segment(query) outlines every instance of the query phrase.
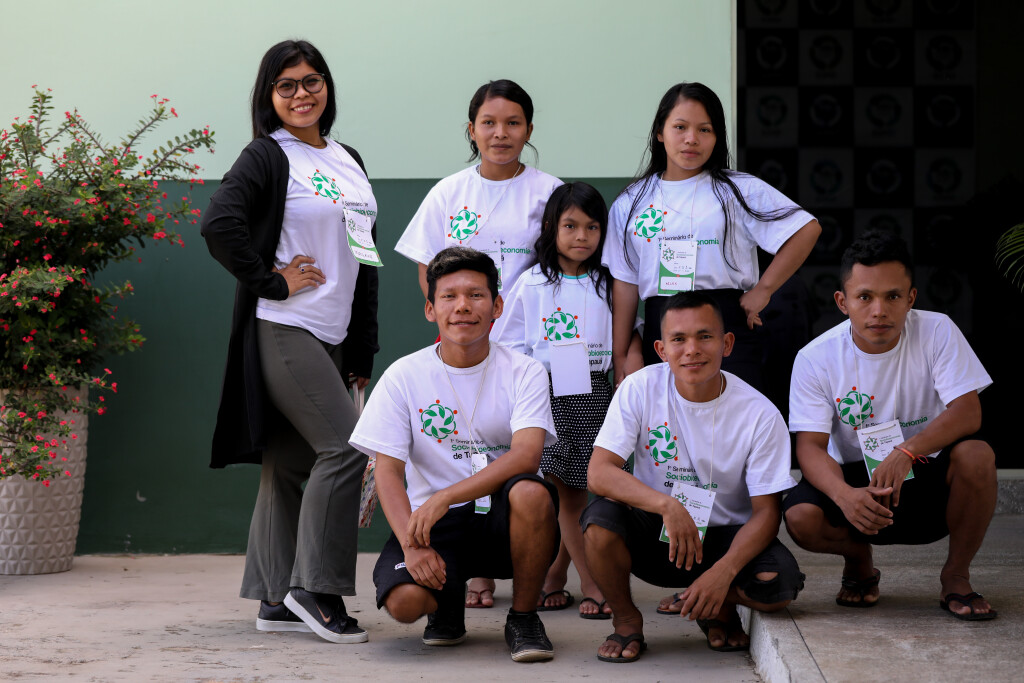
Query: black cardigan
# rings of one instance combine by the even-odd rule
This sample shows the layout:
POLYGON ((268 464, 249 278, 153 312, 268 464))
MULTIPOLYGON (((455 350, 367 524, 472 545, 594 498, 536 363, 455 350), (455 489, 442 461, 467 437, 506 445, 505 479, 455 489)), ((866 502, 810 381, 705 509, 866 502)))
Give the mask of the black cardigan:
MULTIPOLYGON (((286 278, 272 270, 282 228, 289 167, 287 156, 278 144, 270 138, 256 138, 245 148, 212 197, 202 221, 201 232, 212 255, 238 280, 222 391, 213 440, 211 466, 216 468, 235 463, 260 463, 274 420, 283 419, 270 402, 263 382, 256 336, 256 305, 259 298, 282 300, 289 296, 286 278)), ((342 348, 344 377, 351 373, 361 377, 370 377, 374 354, 378 351, 377 332, 378 273, 376 268, 361 264, 358 271, 350 322, 342 348)), ((342 145, 354 158, 365 174, 365 166, 357 152, 346 145, 342 145)))

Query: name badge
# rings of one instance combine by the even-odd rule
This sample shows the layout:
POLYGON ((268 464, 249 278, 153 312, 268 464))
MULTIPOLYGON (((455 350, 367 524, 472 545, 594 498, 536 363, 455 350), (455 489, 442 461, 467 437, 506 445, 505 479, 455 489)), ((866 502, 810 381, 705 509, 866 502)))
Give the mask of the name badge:
MULTIPOLYGON (((674 481, 672 489, 672 496, 681 502, 693 520, 697 528, 702 543, 710 520, 716 492, 685 484, 679 481, 674 481)), ((669 542, 666 529, 663 524, 660 539, 664 542, 669 542)))
POLYGON ((579 338, 549 342, 550 362, 553 396, 588 394, 592 393, 592 386, 590 374, 589 352, 585 339, 579 338))
MULTIPOLYGON (((488 458, 485 454, 474 451, 471 455, 472 472, 474 475, 483 470, 488 465, 488 458)), ((475 513, 480 514, 485 514, 491 510, 491 495, 486 495, 475 500, 475 513)))
POLYGON ((659 268, 658 295, 669 295, 683 291, 693 291, 696 267, 697 245, 696 240, 686 240, 666 238, 659 238, 659 268))
POLYGON ((474 245, 479 251, 489 256, 494 263, 498 274, 498 285, 499 293, 502 289, 502 256, 500 248, 500 245, 492 243, 493 244, 485 246, 481 245, 474 245))
MULTIPOLYGON (((904 440, 898 419, 856 431, 867 470, 869 478, 873 476, 874 471, 889 454, 904 440)), ((915 478, 912 467, 903 481, 915 478)))
POLYGON ((345 208, 343 212, 348 244, 350 250, 357 262, 376 267, 382 267, 382 262, 380 256, 374 244, 372 234, 372 219, 368 216, 345 208))

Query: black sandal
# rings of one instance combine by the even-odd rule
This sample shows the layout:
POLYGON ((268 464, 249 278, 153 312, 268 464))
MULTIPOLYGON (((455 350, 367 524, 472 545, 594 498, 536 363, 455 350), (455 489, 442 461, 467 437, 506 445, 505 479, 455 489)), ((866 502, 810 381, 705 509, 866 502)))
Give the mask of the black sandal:
POLYGON ((616 657, 610 657, 597 654, 597 658, 602 661, 612 663, 631 663, 637 661, 641 656, 647 647, 643 634, 638 632, 625 636, 617 634, 613 633, 606 637, 606 641, 610 640, 620 644, 621 648, 620 655, 616 657), (632 657, 624 657, 622 654, 631 642, 640 642, 640 647, 636 654, 632 657))
POLYGON ((955 618, 966 621, 981 621, 995 619, 998 615, 998 611, 991 609, 985 613, 980 613, 976 612, 972 602, 980 599, 984 599, 980 593, 972 592, 968 594, 950 593, 940 600, 940 605, 942 609, 949 613, 955 618), (958 602, 970 609, 969 614, 963 614, 953 611, 950 606, 949 602, 958 602))
POLYGON ((717 619, 697 619, 697 624, 704 634, 709 649, 719 652, 749 651, 749 643, 745 645, 732 645, 728 642, 730 634, 737 632, 744 633, 738 614, 734 611, 728 622, 717 619), (713 646, 710 642, 708 635, 711 628, 719 628, 723 630, 725 634, 723 645, 718 646, 713 646))
POLYGON ((879 586, 880 572, 876 567, 872 576, 863 580, 859 580, 844 576, 841 582, 842 588, 847 591, 858 593, 861 599, 857 601, 845 600, 837 596, 836 599, 836 604, 840 606, 856 608, 868 608, 876 606, 879 600, 868 602, 864 600, 865 595, 873 588, 879 586))

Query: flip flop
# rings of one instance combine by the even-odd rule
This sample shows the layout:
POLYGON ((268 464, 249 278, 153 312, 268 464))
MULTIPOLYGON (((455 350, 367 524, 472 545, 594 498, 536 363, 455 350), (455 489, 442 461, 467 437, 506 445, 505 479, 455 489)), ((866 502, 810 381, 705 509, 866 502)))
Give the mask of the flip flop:
POLYGON ((494 591, 490 589, 485 589, 478 591, 467 589, 466 593, 467 599, 470 593, 478 595, 478 602, 475 604, 468 604, 468 601, 465 605, 466 608, 493 608, 494 591), (483 604, 482 599, 482 595, 485 593, 491 593, 492 605, 487 605, 483 604))
POLYGON ((642 633, 638 632, 625 636, 614 633, 607 636, 606 640, 611 640, 620 644, 623 652, 629 644, 637 641, 640 643, 640 647, 635 656, 631 657, 622 657, 624 656, 610 657, 597 654, 597 658, 601 661, 612 663, 632 663, 638 660, 647 648, 647 646, 642 633))
POLYGON ((580 618, 590 620, 607 620, 612 618, 612 615, 603 611, 608 601, 603 601, 599 602, 595 599, 591 597, 583 597, 580 602, 580 606, 587 602, 594 603, 598 608, 598 612, 593 614, 585 613, 579 613, 580 618))
MULTIPOLYGON (((666 615, 670 615, 674 616, 679 614, 679 611, 673 611, 665 609, 660 607, 655 610, 659 614, 666 615)), ((677 592, 672 594, 672 601, 669 606, 671 606, 681 601, 679 595, 681 595, 677 592)))
POLYGON ((842 588, 848 591, 857 592, 861 599, 857 601, 846 600, 836 597, 836 604, 840 606, 855 608, 869 608, 878 605, 878 600, 870 602, 865 601, 864 597, 870 589, 878 586, 880 578, 880 572, 877 568, 873 570, 873 576, 862 580, 859 580, 844 576, 841 582, 842 588))
POLYGON ((539 612, 548 611, 558 611, 563 610, 573 605, 575 601, 573 595, 568 591, 563 589, 541 594, 540 603, 535 610, 539 612), (558 605, 546 606, 544 604, 548 597, 561 594, 565 596, 566 600, 564 604, 558 605))
POLYGON ((728 638, 730 633, 735 633, 734 625, 742 633, 742 627, 740 623, 738 615, 735 611, 728 622, 716 619, 700 619, 696 620, 699 627, 705 635, 708 648, 717 652, 749 651, 749 645, 729 645, 728 638), (721 646, 713 646, 708 637, 710 628, 721 628, 725 633, 725 640, 721 646))
POLYGON ((980 599, 984 599, 980 593, 972 592, 968 594, 948 593, 940 602, 940 607, 954 617, 961 620, 968 621, 982 621, 994 619, 998 616, 998 612, 994 610, 984 613, 976 613, 973 602, 980 599), (957 602, 970 608, 970 613, 966 614, 961 614, 952 610, 950 606, 949 602, 957 602))

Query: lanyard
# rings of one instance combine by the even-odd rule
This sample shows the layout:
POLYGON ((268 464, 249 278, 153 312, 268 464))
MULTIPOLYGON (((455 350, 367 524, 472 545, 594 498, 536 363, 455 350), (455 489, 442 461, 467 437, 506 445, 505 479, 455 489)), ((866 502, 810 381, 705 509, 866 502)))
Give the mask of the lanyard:
MULTIPOLYGON (((725 380, 724 375, 720 372, 721 381, 719 394, 716 396, 713 411, 711 445, 711 451, 708 484, 704 488, 710 491, 713 483, 713 474, 715 450, 716 425, 717 417, 717 408, 724 391, 725 380)), ((681 422, 678 418, 675 408, 676 400, 676 396, 670 396, 669 401, 669 407, 672 419, 677 429, 677 433, 681 434, 681 422)), ((684 439, 683 444, 686 450, 695 474, 700 475, 697 471, 697 464, 693 456, 691 455, 692 451, 687 447, 684 439)), ((675 388, 674 375, 670 387, 678 394, 678 390, 675 388)))
MULTIPOLYGON (((583 312, 582 321, 577 324, 578 336, 581 339, 586 339, 585 331, 587 324, 587 319, 588 291, 591 280, 589 273, 576 278, 566 277, 563 272, 562 277, 562 285, 566 279, 578 281, 585 279, 587 281, 579 283, 583 286, 583 312)), ((555 312, 561 312, 562 308, 559 306, 555 297, 556 286, 552 286, 551 290, 552 296, 552 304, 555 308, 555 312)), ((549 318, 545 318, 545 324, 549 318)))
POLYGON ((481 376, 479 385, 473 405, 473 411, 472 415, 467 414, 463 409, 459 395, 454 386, 447 370, 447 366, 440 355, 440 342, 436 348, 436 352, 440 361, 450 388, 455 398, 457 406, 464 416, 466 415, 470 446, 473 452, 479 453, 475 444, 475 437, 473 436, 472 421, 475 414, 485 381, 487 370, 491 361, 492 351, 488 343, 488 355, 481 376))
MULTIPOLYGON (((895 392, 893 398, 893 420, 897 420, 897 403, 899 395, 904 355, 904 350, 909 341, 908 327, 905 324, 898 341, 899 347, 897 355, 897 363, 895 385, 895 392)), ((850 332, 853 348, 853 354, 855 370, 855 379, 857 383, 857 390, 858 394, 862 393, 862 385, 859 378, 858 348, 853 337, 852 321, 851 323, 850 332)), ((859 396, 858 398, 858 405, 860 405, 859 396)))
MULTIPOLYGON (((369 217, 370 205, 353 182, 352 188, 357 200, 366 207, 362 211, 355 209, 346 209, 351 211, 355 211, 369 217)), ((325 149, 339 164, 343 168, 347 165, 345 161, 333 146, 330 139, 324 138, 326 145, 325 149)), ((300 140, 296 139, 300 150, 310 163, 313 168, 318 171, 316 163, 307 150, 308 145, 300 140)), ((342 204, 343 211, 346 210, 345 203, 343 199, 342 204)), ((321 151, 317 150, 318 154, 321 151)))
MULTIPOLYGON (((516 172, 508 182, 504 184, 502 190, 494 204, 487 215, 478 219, 479 225, 477 231, 477 235, 483 229, 485 222, 488 223, 490 218, 497 209, 508 190, 516 180, 525 168, 525 164, 519 163, 519 167, 516 172)), ((477 175, 483 195, 486 195, 486 187, 478 165, 477 170, 477 175)), ((493 240, 497 243, 497 239, 493 240)))
MULTIPOLYGON (((698 178, 694 183, 693 190, 691 196, 691 201, 689 213, 691 234, 693 231, 693 211, 697 190, 702 178, 698 178)), ((664 207, 672 208, 675 213, 682 215, 684 213, 666 203, 664 196, 663 187, 665 181, 659 176, 658 185, 658 189, 664 214, 664 207)), ((668 233, 667 218, 665 232, 668 233)))

